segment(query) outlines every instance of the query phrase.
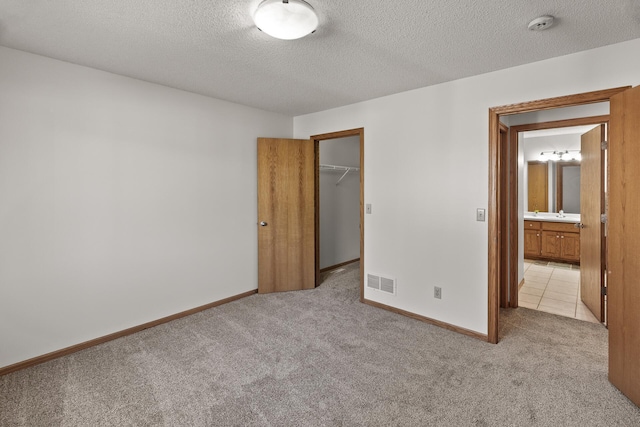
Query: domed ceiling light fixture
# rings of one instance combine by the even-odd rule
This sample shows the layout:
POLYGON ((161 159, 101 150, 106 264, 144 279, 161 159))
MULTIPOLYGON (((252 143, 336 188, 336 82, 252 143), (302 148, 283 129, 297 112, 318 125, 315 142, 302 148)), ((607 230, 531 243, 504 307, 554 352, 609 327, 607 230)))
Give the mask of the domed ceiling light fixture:
POLYGON ((254 21, 258 29, 275 38, 286 40, 292 40, 301 38, 315 31, 318 24, 318 18, 313 8, 306 2, 302 0, 264 0, 258 7, 253 16, 254 21))

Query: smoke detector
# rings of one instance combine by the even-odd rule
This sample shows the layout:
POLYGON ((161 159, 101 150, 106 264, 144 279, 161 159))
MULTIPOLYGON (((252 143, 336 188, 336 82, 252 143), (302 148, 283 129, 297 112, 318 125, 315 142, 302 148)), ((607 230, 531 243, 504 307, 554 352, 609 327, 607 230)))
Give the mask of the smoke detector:
POLYGON ((540 31, 548 29, 552 26, 554 21, 554 17, 549 15, 548 15, 538 17, 531 21, 528 25, 528 29, 534 31, 540 31))

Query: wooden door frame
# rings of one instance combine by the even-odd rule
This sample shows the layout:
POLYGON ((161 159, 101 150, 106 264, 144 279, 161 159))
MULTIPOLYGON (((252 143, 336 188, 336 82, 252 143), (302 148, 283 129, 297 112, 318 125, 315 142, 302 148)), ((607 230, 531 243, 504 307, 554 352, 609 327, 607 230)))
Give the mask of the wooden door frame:
POLYGON ((320 285, 320 249, 319 245, 320 239, 320 212, 319 179, 319 142, 325 140, 336 139, 354 136, 359 136, 360 140, 359 154, 360 182, 360 301, 364 303, 364 201, 364 127, 347 130, 310 136, 310 139, 314 141, 315 159, 315 239, 315 270, 316 286, 320 285))
MULTIPOLYGON (((500 218, 499 212, 500 194, 510 194, 509 203, 509 223, 511 235, 515 235, 515 246, 513 237, 509 239, 511 257, 515 251, 517 259, 517 150, 509 150, 508 156, 509 172, 509 179, 506 183, 511 183, 511 188, 502 188, 502 182, 501 178, 505 172, 500 161, 500 116, 510 115, 531 112, 609 101, 610 97, 626 90, 632 86, 626 86, 615 88, 519 103, 489 108, 489 150, 488 245, 488 326, 487 341, 496 344, 499 340, 500 290, 499 281, 507 262, 501 262, 501 246, 500 230, 504 229, 506 218, 500 218)), ((517 271, 512 268, 511 280, 515 272, 517 278, 517 271)), ((516 126, 513 126, 510 131, 513 136, 516 126)), ((517 284, 515 284, 516 293, 511 295, 517 295, 517 284)))
MULTIPOLYGON (((609 119, 609 115, 602 115, 588 117, 518 125, 511 127, 510 136, 512 149, 516 154, 515 159, 510 159, 510 171, 514 172, 511 184, 508 189, 510 193, 513 203, 510 204, 508 218, 512 232, 509 237, 509 265, 517 265, 518 261, 518 208, 517 204, 518 196, 518 173, 517 155, 519 148, 519 140, 518 136, 519 132, 567 127, 589 125, 608 124, 609 119)), ((517 269, 513 268, 509 271, 509 280, 510 294, 512 297, 509 302, 509 307, 514 308, 518 308, 518 300, 519 284, 517 280, 517 269)), ((578 164, 578 162, 563 162, 565 163, 578 164)))
MULTIPOLYGON (((508 267, 501 262, 499 270, 500 274, 499 282, 500 304, 500 308, 508 308, 510 296, 508 267)), ((509 146, 509 127, 499 121, 500 142, 499 153, 498 152, 500 168, 507 169, 508 154, 509 146)), ((499 210, 499 218, 505 218, 508 214, 508 194, 501 191, 504 188, 508 188, 507 176, 502 174, 499 186, 498 202, 499 210)), ((499 230, 501 253, 500 251, 500 260, 506 260, 508 255, 508 221, 500 221, 501 225, 499 230)))

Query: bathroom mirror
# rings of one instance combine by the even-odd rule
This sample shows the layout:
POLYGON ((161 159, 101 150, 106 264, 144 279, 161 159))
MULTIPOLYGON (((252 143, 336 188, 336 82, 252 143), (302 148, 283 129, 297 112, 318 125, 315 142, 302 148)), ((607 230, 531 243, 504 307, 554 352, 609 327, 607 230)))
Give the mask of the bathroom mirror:
POLYGON ((580 161, 551 161, 547 162, 531 161, 527 163, 528 198, 526 210, 532 212, 537 211, 558 213, 561 209, 565 213, 580 214, 580 161))
POLYGON ((539 212, 559 213, 560 209, 566 214, 580 214, 580 166, 582 135, 591 130, 595 125, 585 125, 527 131, 520 134, 519 149, 522 161, 523 194, 524 210, 530 212, 536 211, 533 204, 544 208, 537 208, 539 212), (530 193, 537 198, 533 203, 526 193, 530 193))
POLYGON ((556 203, 556 212, 562 210, 566 213, 580 213, 580 162, 574 161, 568 161, 566 162, 559 162, 555 163, 556 175, 556 187, 555 191, 556 203))

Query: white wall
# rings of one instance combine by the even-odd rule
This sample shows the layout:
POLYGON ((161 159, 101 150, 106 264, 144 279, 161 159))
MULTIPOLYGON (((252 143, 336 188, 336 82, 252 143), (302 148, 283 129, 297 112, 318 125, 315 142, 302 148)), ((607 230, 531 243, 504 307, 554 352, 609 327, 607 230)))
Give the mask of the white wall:
MULTIPOLYGON (((336 186, 337 182, 345 172, 339 171, 324 171, 320 170, 320 269, 355 259, 360 258, 360 172, 349 172, 336 186)), ((360 136, 350 137, 321 141, 319 145, 320 164, 359 167, 360 158, 359 154, 360 136)))
POLYGON ((365 216, 365 271, 397 278, 397 296, 365 289, 365 298, 482 333, 487 333, 488 266, 487 222, 476 222, 476 209, 488 207, 488 111, 490 107, 640 83, 640 54, 640 38, 628 42, 411 91, 335 109, 294 118, 294 134, 296 138, 359 127, 365 128, 365 203, 372 203, 373 214, 365 216), (433 299, 433 286, 442 286, 442 300, 433 299))
POLYGON ((257 288, 256 171, 256 137, 292 137, 292 118, 250 108, 0 47, 0 367, 257 288))

